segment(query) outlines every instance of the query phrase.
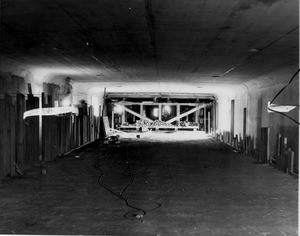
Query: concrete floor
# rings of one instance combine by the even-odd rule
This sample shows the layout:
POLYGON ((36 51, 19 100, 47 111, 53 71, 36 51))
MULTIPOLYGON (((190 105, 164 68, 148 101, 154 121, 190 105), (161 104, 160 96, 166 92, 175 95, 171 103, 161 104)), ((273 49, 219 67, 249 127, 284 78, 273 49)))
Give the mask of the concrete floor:
POLYGON ((165 138, 156 141, 148 136, 137 139, 122 139, 119 147, 104 147, 96 142, 61 159, 46 164, 47 175, 41 176, 39 167, 31 171, 23 178, 6 179, 0 186, 0 234, 86 234, 109 235, 255 235, 297 235, 298 180, 267 165, 254 164, 252 158, 243 154, 237 154, 224 144, 214 139, 186 140, 181 142, 167 138, 169 134, 165 133, 165 138), (98 178, 102 173, 94 167, 98 164, 105 174, 101 181, 114 191, 121 192, 130 182, 129 174, 126 163, 127 159, 132 171, 134 182, 125 193, 125 197, 130 199, 130 204, 147 211, 143 218, 132 217, 125 218, 124 214, 133 210, 126 206, 125 202, 99 185, 98 178), (159 205, 157 203, 161 204, 160 208, 151 210, 159 205), (75 158, 75 154, 80 154, 80 158, 75 158), (125 154, 127 145, 128 156, 125 154))

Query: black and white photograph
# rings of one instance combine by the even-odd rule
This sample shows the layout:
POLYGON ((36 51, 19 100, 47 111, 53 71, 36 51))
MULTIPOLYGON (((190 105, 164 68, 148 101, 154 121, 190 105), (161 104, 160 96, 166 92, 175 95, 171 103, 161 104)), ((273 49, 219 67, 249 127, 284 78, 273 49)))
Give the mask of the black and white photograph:
POLYGON ((299 112, 300 105, 299 94, 299 0, 0 0, 0 235, 69 235, 190 236, 299 236, 299 133, 300 129, 299 112))

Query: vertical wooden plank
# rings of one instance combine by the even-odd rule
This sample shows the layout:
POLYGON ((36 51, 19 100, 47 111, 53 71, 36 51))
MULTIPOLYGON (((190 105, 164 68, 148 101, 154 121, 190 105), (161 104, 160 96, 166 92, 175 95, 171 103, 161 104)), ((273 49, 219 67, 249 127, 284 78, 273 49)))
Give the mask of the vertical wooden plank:
MULTIPOLYGON (((32 118, 34 121, 34 126, 33 126, 35 137, 34 135, 34 140, 31 141, 33 142, 32 144, 34 148, 33 163, 39 163, 40 161, 40 145, 39 147, 40 134, 39 130, 40 118, 38 117, 32 117, 32 118)), ((38 97, 33 97, 34 108, 39 108, 40 104, 40 98, 38 97)))
POLYGON ((64 116, 59 116, 60 120, 59 118, 60 122, 60 153, 58 154, 62 155, 64 153, 65 145, 65 121, 64 116))
POLYGON ((75 144, 74 147, 77 147, 78 143, 78 132, 79 134, 78 127, 79 129, 78 120, 78 116, 76 116, 75 115, 74 120, 75 118, 74 123, 75 121, 74 125, 75 129, 74 138, 75 143, 73 144, 75 144))
POLYGON ((89 118, 90 117, 86 116, 84 118, 85 127, 84 125, 85 129, 85 133, 84 131, 85 137, 85 142, 83 143, 87 143, 88 139, 89 132, 88 125, 89 127, 88 122, 89 118))
POLYGON ((90 135, 91 131, 90 126, 90 118, 91 114, 90 113, 90 109, 87 110, 89 111, 87 116, 86 117, 86 132, 87 130, 86 134, 87 132, 86 138, 86 142, 89 142, 90 140, 90 135))
MULTIPOLYGON (((111 128, 114 129, 114 111, 112 109, 112 115, 111 128)), ((142 104, 141 107, 142 109, 142 104)))
MULTIPOLYGON (((26 142, 25 148, 25 152, 26 154, 24 159, 26 160, 26 164, 32 164, 38 161, 39 153, 39 148, 38 141, 39 143, 38 134, 38 117, 29 117, 24 121, 26 122, 25 135, 25 144, 26 142)), ((26 110, 30 110, 33 109, 38 108, 39 104, 39 99, 35 97, 32 95, 28 95, 28 98, 26 102, 26 110)))
POLYGON ((62 121, 62 154, 66 152, 66 140, 67 142, 66 137, 67 137, 66 132, 66 116, 65 114, 61 117, 62 121))
POLYGON ((71 136, 69 135, 70 129, 70 114, 66 114, 65 117, 65 152, 69 151, 70 149, 70 142, 71 136))
POLYGON ((54 150, 54 149, 56 146, 56 137, 55 137, 57 132, 56 125, 56 117, 51 116, 49 117, 44 117, 43 120, 43 125, 45 122, 46 126, 45 132, 46 142, 46 147, 45 160, 49 161, 53 160, 56 156, 54 150))
POLYGON ((279 156, 280 156, 280 144, 281 134, 279 133, 277 134, 276 143, 276 153, 277 151, 276 155, 279 156))
POLYGON ((5 116, 5 112, 4 114, 5 108, 5 98, 0 98, 0 110, 3 112, 0 112, 0 151, 0 177, 1 179, 5 177, 6 175, 5 165, 6 157, 6 153, 5 148, 7 136, 6 138, 5 116))
POLYGON ((46 127, 47 127, 46 123, 48 122, 46 120, 48 119, 45 117, 43 117, 42 130, 42 152, 43 160, 47 160, 46 156, 47 148, 46 142, 47 138, 46 139, 47 132, 46 127))
POLYGON ((16 161, 16 145, 15 128, 15 124, 16 116, 15 107, 13 103, 13 97, 6 93, 5 98, 5 106, 6 122, 5 120, 6 126, 6 130, 7 142, 5 163, 6 173, 12 176, 15 174, 15 168, 14 164, 16 161))
POLYGON ((85 126, 85 143, 87 143, 89 138, 89 108, 87 108, 87 114, 84 118, 85 126))
POLYGON ((269 158, 268 159, 269 143, 269 128, 267 127, 261 127, 261 133, 260 150, 260 162, 263 163, 267 163, 269 158))
POLYGON ((276 166, 279 171, 281 168, 281 158, 283 146, 283 136, 282 138, 280 134, 278 137, 279 137, 279 142, 278 151, 278 155, 276 161, 276 166))
POLYGON ((235 135, 234 146, 235 149, 238 150, 238 135, 235 135))
POLYGON ((59 141, 60 133, 60 125, 59 123, 60 117, 56 116, 54 117, 53 117, 52 128, 55 132, 53 132, 53 137, 54 142, 52 142, 53 147, 52 150, 51 156, 53 156, 57 157, 59 155, 60 149, 60 139, 59 141))
POLYGON ((80 116, 80 141, 79 145, 83 145, 84 143, 84 123, 83 116, 80 116))
POLYGON ((231 100, 231 116, 230 131, 232 136, 234 136, 234 125, 235 121, 234 123, 235 108, 235 100, 231 100))
POLYGON ((16 162, 22 165, 23 165, 25 161, 24 162, 25 146, 24 148, 25 142, 24 138, 25 136, 25 130, 23 118, 23 115, 25 111, 25 96, 22 94, 18 93, 17 95, 16 108, 17 115, 16 124, 16 135, 15 133, 16 138, 16 142, 17 146, 16 151, 16 162))
MULTIPOLYGON (((89 112, 90 116, 90 141, 94 141, 95 139, 95 129, 94 125, 95 127, 94 120, 94 109, 92 105, 90 108, 90 114, 89 112)), ((125 111, 124 110, 123 115, 125 115, 125 111)), ((125 118, 124 121, 125 123, 125 118)))
POLYGON ((286 154, 287 156, 287 165, 288 173, 294 173, 294 152, 290 150, 292 149, 288 149, 286 154))
POLYGON ((82 117, 83 125, 83 143, 81 144, 85 144, 86 142, 87 130, 86 129, 87 125, 86 124, 86 116, 84 116, 82 117))
MULTIPOLYGON (((30 117, 24 120, 25 124, 25 149, 24 164, 29 164, 30 162, 31 146, 30 147, 31 142, 29 141, 30 137, 29 133, 30 131, 30 117)), ((26 105, 26 111, 31 109, 31 102, 30 97, 33 96, 29 94, 25 103, 26 105)))
MULTIPOLYGON (((102 116, 107 116, 107 109, 106 94, 106 86, 104 89, 103 101, 103 105, 102 116)), ((102 109, 98 110, 101 111, 101 110, 102 109)))
POLYGON ((43 160, 43 142, 42 131, 43 129, 42 124, 43 120, 42 111, 43 104, 45 104, 45 102, 44 93, 41 93, 38 98, 39 99, 39 103, 38 107, 40 108, 39 113, 38 130, 38 160, 41 161, 43 160))
POLYGON ((283 142, 282 146, 283 144, 282 148, 281 153, 280 159, 281 157, 281 167, 280 169, 285 172, 286 172, 287 164, 285 160, 285 153, 287 149, 287 141, 288 141, 286 137, 283 138, 283 142))
POLYGON ((243 149, 246 150, 246 134, 247 118, 247 108, 244 108, 243 111, 243 149))
POLYGON ((60 155, 61 155, 61 118, 59 115, 57 118, 57 123, 56 121, 57 127, 56 125, 57 133, 57 154, 60 155))
POLYGON ((90 127, 90 115, 89 113, 87 117, 86 115, 86 142, 89 142, 90 140, 90 130, 91 132, 90 127))
POLYGON ((97 131, 97 139, 100 139, 101 137, 101 124, 102 126, 101 117, 102 117, 101 114, 101 106, 99 106, 99 114, 97 118, 97 126, 98 124, 97 131))
POLYGON ((48 136, 47 138, 48 132, 48 125, 49 127, 48 121, 48 117, 44 117, 43 119, 42 130, 43 130, 42 135, 42 147, 43 151, 42 149, 43 156, 45 161, 48 161, 49 159, 48 150, 49 152, 48 147, 48 136))
POLYGON ((67 140, 66 145, 66 151, 72 150, 71 149, 71 145, 72 137, 71 133, 72 129, 72 125, 71 114, 68 114, 66 117, 66 135, 67 133, 66 142, 67 140))
POLYGON ((9 98, 7 94, 5 96, 5 111, 4 109, 5 117, 4 123, 5 125, 5 139, 4 137, 5 142, 4 151, 5 149, 4 160, 4 172, 6 176, 9 174, 10 170, 10 149, 11 145, 10 134, 10 127, 9 129, 10 123, 10 111, 8 103, 9 103, 9 98))
POLYGON ((99 117, 95 116, 94 117, 94 140, 97 140, 99 137, 99 133, 98 132, 99 128, 99 124, 98 120, 99 122, 99 117))
POLYGON ((77 133, 76 126, 76 116, 74 115, 71 116, 72 120, 72 147, 71 145, 72 149, 76 147, 76 131, 77 133))
POLYGON ((80 116, 75 117, 77 118, 77 141, 76 146, 80 146, 81 145, 82 129, 81 124, 81 120, 82 120, 80 116))
POLYGON ((246 154, 250 154, 250 136, 246 136, 246 154))
POLYGON ((47 102, 48 107, 53 107, 53 100, 51 95, 48 95, 48 104, 47 102))
POLYGON ((211 122, 210 111, 208 111, 208 133, 211 133, 211 122))

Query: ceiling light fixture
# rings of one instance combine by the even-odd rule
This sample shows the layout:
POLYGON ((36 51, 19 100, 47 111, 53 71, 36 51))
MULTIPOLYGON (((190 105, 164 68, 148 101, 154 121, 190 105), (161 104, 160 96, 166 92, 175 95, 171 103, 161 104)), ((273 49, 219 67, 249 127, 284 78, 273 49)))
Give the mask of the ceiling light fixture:
POLYGON ((257 52, 261 52, 262 50, 263 49, 256 48, 252 48, 248 51, 251 52, 256 53, 257 52))
POLYGON ((233 70, 237 68, 235 67, 234 67, 230 69, 223 73, 223 74, 219 75, 215 75, 211 76, 215 78, 224 76, 224 75, 229 73, 233 70))
POLYGON ((291 111, 292 110, 296 108, 296 106, 284 105, 270 104, 272 103, 268 102, 268 113, 278 112, 282 113, 286 113, 291 111))

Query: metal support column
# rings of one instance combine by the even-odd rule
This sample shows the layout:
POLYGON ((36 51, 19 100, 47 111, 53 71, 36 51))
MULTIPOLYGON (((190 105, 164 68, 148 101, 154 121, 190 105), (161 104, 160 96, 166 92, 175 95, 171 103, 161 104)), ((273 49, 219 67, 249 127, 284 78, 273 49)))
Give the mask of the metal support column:
MULTIPOLYGON (((143 104, 140 104, 140 115, 143 116, 144 116, 143 111, 143 104)), ((142 119, 141 117, 140 119, 142 119)))
MULTIPOLYGON (((179 117, 180 115, 180 104, 177 104, 176 111, 177 115, 175 115, 179 117)), ((178 124, 180 121, 180 117, 178 120, 178 124)))
POLYGON ((161 121, 162 117, 162 105, 163 104, 159 103, 158 117, 158 120, 161 121))
POLYGON ((126 122, 126 118, 125 115, 126 115, 125 112, 124 106, 125 107, 124 103, 122 104, 123 108, 122 119, 122 124, 126 122))
POLYGON ((111 128, 114 129, 114 111, 112 111, 112 117, 111 128))
POLYGON ((204 128, 205 134, 207 129, 206 124, 206 106, 204 106, 204 128))

